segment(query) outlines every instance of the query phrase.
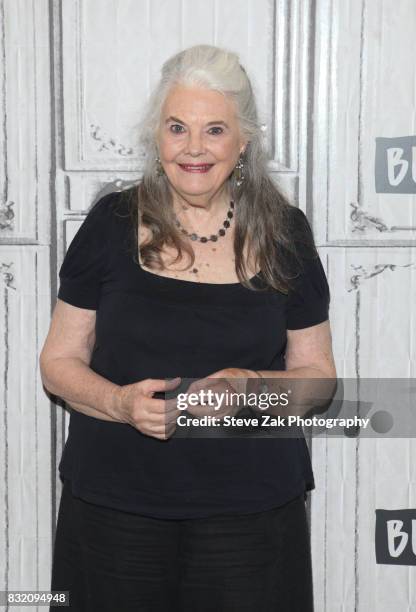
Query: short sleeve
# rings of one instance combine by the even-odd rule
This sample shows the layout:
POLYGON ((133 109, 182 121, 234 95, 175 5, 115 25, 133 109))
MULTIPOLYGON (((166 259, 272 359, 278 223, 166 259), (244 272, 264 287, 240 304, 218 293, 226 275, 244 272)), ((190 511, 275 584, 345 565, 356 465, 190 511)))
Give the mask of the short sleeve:
MULTIPOLYGON (((321 261, 317 253, 314 258, 310 257, 303 259, 303 270, 295 280, 293 288, 289 290, 286 314, 286 327, 290 330, 301 329, 313 326, 328 320, 329 316, 330 292, 325 272, 321 261)), ((310 228, 305 215, 300 211, 303 223, 310 228)))
POLYGON ((58 298, 74 306, 87 309, 96 310, 99 303, 101 284, 108 263, 109 235, 111 225, 110 212, 110 194, 107 194, 95 203, 88 213, 85 219, 73 238, 65 255, 59 271, 59 277, 60 281, 58 293, 58 298))

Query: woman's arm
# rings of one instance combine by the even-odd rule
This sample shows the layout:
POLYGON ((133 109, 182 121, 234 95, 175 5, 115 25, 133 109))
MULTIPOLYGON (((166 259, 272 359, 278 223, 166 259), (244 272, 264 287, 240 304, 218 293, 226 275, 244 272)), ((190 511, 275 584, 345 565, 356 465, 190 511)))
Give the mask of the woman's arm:
MULTIPOLYGON (((286 370, 278 371, 257 371, 260 377, 267 379, 267 393, 286 391, 290 388, 292 393, 289 408, 291 414, 302 416, 311 409, 324 405, 332 398, 336 385, 336 369, 332 349, 332 340, 329 319, 319 324, 303 329, 287 330, 287 343, 285 356, 286 370), (296 378, 299 382, 291 383, 296 378), (276 384, 272 384, 275 379, 276 384)), ((267 409, 270 414, 282 414, 282 408, 278 406, 267 409)), ((259 381, 254 385, 259 387, 259 381)), ((254 384, 251 380, 249 386, 254 384)))
MULTIPOLYGON (((266 403, 270 402, 266 412, 273 416, 302 416, 314 409, 325 407, 332 398, 336 387, 336 370, 332 350, 331 334, 329 320, 304 329, 287 330, 287 344, 285 358, 287 370, 264 370, 260 371, 231 367, 213 373, 203 379, 192 382, 187 391, 188 394, 209 391, 219 394, 232 391, 247 397, 251 394, 262 395, 266 403), (277 401, 270 394, 279 394, 289 393, 289 404, 274 405, 277 401)), ((214 414, 221 419, 226 414, 236 414, 241 407, 239 398, 235 397, 235 405, 226 404, 214 414)), ((213 414, 212 407, 198 404, 189 406, 187 410, 190 414, 198 417, 213 414)), ((264 408, 250 404, 251 408, 257 412, 263 412, 264 408)))
POLYGON ((163 400, 152 398, 155 392, 171 391, 177 387, 180 382, 179 378, 167 381, 163 379, 146 379, 122 386, 115 384, 93 371, 89 366, 95 342, 95 324, 96 314, 95 310, 77 307, 58 299, 54 312, 49 332, 40 356, 40 368, 43 383, 49 392, 60 397, 79 412, 98 419, 128 424, 139 430, 143 434, 162 440, 168 439, 174 432, 176 425, 176 411, 163 400))
POLYGON ((335 378, 337 374, 332 349, 332 339, 330 325, 328 320, 308 328, 292 330, 287 330, 287 341, 285 357, 286 369, 285 371, 262 371, 258 372, 265 377, 272 378, 274 374, 280 378, 335 378))
POLYGON ((117 417, 118 395, 120 387, 96 373, 89 366, 95 341, 95 327, 96 311, 75 307, 58 299, 54 311, 49 331, 39 358, 39 362, 42 381, 46 389, 52 394, 60 397, 72 407, 85 414, 103 420, 121 422, 117 417))

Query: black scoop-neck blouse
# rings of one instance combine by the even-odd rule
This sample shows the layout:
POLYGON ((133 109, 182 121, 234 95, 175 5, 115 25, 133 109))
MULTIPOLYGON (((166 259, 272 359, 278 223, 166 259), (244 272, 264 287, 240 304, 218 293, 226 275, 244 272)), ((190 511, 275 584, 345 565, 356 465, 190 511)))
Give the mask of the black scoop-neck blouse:
MULTIPOLYGON (((285 370, 286 330, 310 327, 328 319, 329 291, 320 258, 311 261, 300 276, 296 288, 286 295, 277 291, 252 291, 239 283, 211 284, 164 277, 145 270, 134 260, 131 249, 133 228, 126 198, 118 191, 103 197, 93 206, 70 244, 59 272, 60 283, 58 298, 74 306, 96 310, 96 340, 90 364, 91 370, 121 386, 149 378, 201 378, 227 367, 261 370, 285 370)), ((71 409, 68 437, 59 466, 61 478, 70 480, 73 494, 87 501, 112 508, 159 518, 193 518, 221 514, 257 512, 279 506, 315 487, 309 452, 304 438, 248 437, 174 437, 164 441, 143 434, 128 424, 100 420, 71 409)), ((252 281, 262 284, 260 273, 252 281)))

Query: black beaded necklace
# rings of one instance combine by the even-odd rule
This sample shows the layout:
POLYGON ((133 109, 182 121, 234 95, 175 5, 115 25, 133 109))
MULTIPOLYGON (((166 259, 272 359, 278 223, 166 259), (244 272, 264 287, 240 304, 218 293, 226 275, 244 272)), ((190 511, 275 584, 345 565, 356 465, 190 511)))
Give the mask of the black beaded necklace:
POLYGON ((230 203, 230 208, 228 209, 227 216, 223 223, 223 227, 215 234, 213 234, 209 237, 202 236, 198 236, 195 232, 190 233, 185 229, 182 226, 177 218, 176 214, 174 214, 176 224, 183 234, 189 237, 193 241, 199 241, 202 243, 206 243, 209 241, 217 242, 218 238, 225 235, 226 231, 230 226, 230 222, 233 217, 234 202, 232 200, 230 203))

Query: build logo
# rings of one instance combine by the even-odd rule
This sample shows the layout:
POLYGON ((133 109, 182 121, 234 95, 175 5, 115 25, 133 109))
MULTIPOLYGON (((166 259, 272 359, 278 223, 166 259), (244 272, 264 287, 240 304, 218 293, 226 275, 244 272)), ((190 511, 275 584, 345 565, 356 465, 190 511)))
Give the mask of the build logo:
POLYGON ((404 565, 416 565, 416 509, 386 510, 378 509, 376 512, 376 525, 375 540, 376 560, 377 564, 404 565))

